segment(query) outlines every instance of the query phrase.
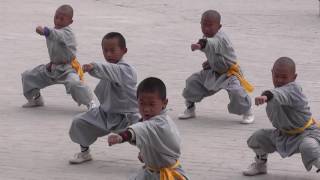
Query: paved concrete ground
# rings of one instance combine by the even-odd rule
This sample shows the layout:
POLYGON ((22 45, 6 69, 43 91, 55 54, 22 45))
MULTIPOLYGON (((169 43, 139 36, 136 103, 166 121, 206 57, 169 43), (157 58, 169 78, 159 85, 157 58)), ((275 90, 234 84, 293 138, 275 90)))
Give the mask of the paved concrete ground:
MULTIPOLYGON (((228 114, 226 108, 228 102, 227 94, 223 92, 206 99, 197 106, 198 118, 190 121, 178 121, 177 116, 184 108, 181 93, 187 77, 192 73, 199 70, 205 56, 199 52, 191 52, 189 46, 201 36, 199 21, 201 13, 207 9, 218 9, 222 14, 224 29, 229 35, 235 46, 241 64, 247 77, 257 86, 253 96, 260 94, 262 90, 272 87, 270 72, 273 61, 280 56, 290 56, 297 62, 298 79, 309 99, 315 117, 320 118, 319 76, 320 38, 320 18, 318 14, 318 1, 284 0, 280 1, 276 0, 261 1, 251 0, 209 0, 203 1, 183 0, 163 0, 159 1, 141 0, 85 0, 81 1, 73 0, 24 0, 0 0, 0 68, 2 72, 0 94, 0 180, 15 179, 63 180, 96 179, 120 180, 125 179, 140 168, 141 164, 137 160, 137 148, 127 144, 107 148, 106 138, 101 138, 91 147, 95 160, 87 164, 72 166, 68 164, 68 160, 78 150, 78 146, 69 140, 68 131, 72 117, 78 113, 85 111, 85 107, 77 107, 70 97, 66 95, 63 86, 53 86, 42 90, 47 106, 35 109, 22 109, 21 106, 25 101, 22 93, 20 73, 39 64, 48 62, 48 56, 44 38, 35 33, 35 26, 40 25, 52 26, 54 10, 62 3, 71 3, 75 10, 75 14, 73 27, 79 42, 79 60, 83 63, 94 61, 103 61, 100 44, 103 35, 111 31, 118 31, 123 33, 127 39, 129 52, 125 58, 136 67, 140 79, 149 76, 157 76, 163 79, 168 87, 170 113, 178 125, 183 138, 182 163, 191 178, 199 180, 243 180, 247 179, 266 180, 315 180, 320 178, 314 171, 307 173, 302 164, 300 156, 296 155, 288 159, 282 159, 276 154, 271 155, 269 161, 269 174, 252 178, 242 176, 240 172, 252 162, 253 154, 246 146, 246 140, 252 132, 258 129, 271 127, 263 107, 255 108, 256 123, 248 126, 239 125, 240 117, 228 114)), ((97 80, 87 76, 87 81, 91 88, 95 87, 97 80)))

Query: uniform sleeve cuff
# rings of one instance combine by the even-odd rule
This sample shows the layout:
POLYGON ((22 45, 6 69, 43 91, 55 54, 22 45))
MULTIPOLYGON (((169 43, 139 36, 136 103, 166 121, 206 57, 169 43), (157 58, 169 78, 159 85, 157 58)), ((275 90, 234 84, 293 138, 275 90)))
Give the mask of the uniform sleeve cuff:
POLYGON ((45 37, 48 37, 50 34, 50 29, 48 27, 44 27, 44 33, 45 37))
POLYGON ((268 91, 264 91, 262 94, 262 96, 266 96, 267 97, 267 101, 271 100, 273 97, 273 93, 271 91, 267 90, 268 91))
POLYGON ((207 43, 207 39, 199 39, 198 44, 200 44, 202 50, 203 49, 205 48, 207 43))

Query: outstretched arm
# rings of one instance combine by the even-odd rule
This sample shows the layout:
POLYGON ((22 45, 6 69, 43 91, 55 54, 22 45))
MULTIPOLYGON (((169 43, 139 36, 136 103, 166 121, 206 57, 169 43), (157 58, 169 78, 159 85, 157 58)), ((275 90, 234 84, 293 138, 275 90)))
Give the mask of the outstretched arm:
POLYGON ((91 64, 83 64, 82 68, 84 72, 84 73, 89 72, 93 70, 93 65, 91 64))
POLYGON ((49 34, 49 29, 46 27, 38 26, 36 27, 36 31, 39 35, 43 35, 47 37, 49 34))
POLYGON ((201 50, 201 49, 205 48, 205 47, 207 43, 207 39, 199 39, 199 41, 197 43, 191 44, 191 50, 193 51, 197 50, 201 50))
POLYGON ((108 136, 108 142, 109 146, 116 145, 114 144, 119 144, 125 142, 130 142, 134 141, 135 135, 134 137, 134 133, 131 129, 127 129, 127 130, 118 134, 112 134, 108 136))
POLYGON ((256 97, 255 100, 255 105, 256 105, 258 106, 263 104, 267 102, 273 98, 273 95, 271 91, 264 91, 261 95, 261 96, 256 97))
POLYGON ((73 37, 72 31, 68 29, 58 29, 50 28, 43 26, 37 26, 36 29, 36 33, 38 33, 38 34, 46 37, 50 39, 56 40, 64 43, 67 44, 74 41, 72 37, 73 37))
POLYGON ((91 76, 98 78, 98 79, 107 80, 121 84, 122 80, 120 66, 116 64, 108 63, 93 63, 95 62, 88 64, 84 64, 83 67, 84 72, 88 72, 91 76))

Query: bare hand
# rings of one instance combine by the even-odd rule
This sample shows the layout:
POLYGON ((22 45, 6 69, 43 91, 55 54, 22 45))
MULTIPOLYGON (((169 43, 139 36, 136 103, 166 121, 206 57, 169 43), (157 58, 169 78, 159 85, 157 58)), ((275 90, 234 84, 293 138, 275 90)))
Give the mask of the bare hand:
POLYGON ((84 64, 82 67, 83 71, 85 72, 89 72, 93 69, 93 65, 91 64, 84 64))
POLYGON ((268 99, 267 96, 259 96, 255 98, 255 105, 258 105, 256 106, 261 105, 267 102, 268 99))
POLYGON ((113 146, 111 145, 122 143, 123 139, 120 135, 116 134, 111 134, 113 135, 109 135, 108 138, 108 142, 109 146, 113 146))
POLYGON ((52 63, 50 61, 47 65, 46 63, 46 68, 48 72, 51 72, 52 63))
POLYGON ((139 152, 138 157, 139 161, 143 163, 144 163, 143 159, 142 158, 141 152, 139 152))
POLYGON ((191 44, 191 49, 192 51, 199 50, 201 49, 201 45, 197 43, 193 44, 191 44))
POLYGON ((40 26, 37 26, 36 28, 36 32, 41 35, 44 35, 44 28, 40 26))
POLYGON ((203 70, 207 70, 211 68, 209 63, 210 62, 206 61, 202 63, 202 66, 203 70))

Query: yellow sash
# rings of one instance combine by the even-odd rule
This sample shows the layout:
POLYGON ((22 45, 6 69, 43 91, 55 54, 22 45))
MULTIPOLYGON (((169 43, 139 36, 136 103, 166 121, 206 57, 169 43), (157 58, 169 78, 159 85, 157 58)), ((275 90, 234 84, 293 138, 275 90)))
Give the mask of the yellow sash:
POLYGON ((311 117, 306 123, 303 127, 299 128, 297 128, 290 130, 281 130, 284 132, 289 135, 294 135, 299 134, 303 132, 305 132, 303 131, 311 126, 311 125, 316 124, 318 128, 319 127, 320 129, 320 123, 315 120, 315 119, 311 117))
POLYGON ((250 93, 253 92, 254 88, 253 85, 250 84, 244 77, 240 71, 240 69, 238 63, 234 64, 233 64, 227 72, 227 76, 230 77, 232 75, 236 76, 240 82, 241 86, 246 90, 246 92, 250 93))
POLYGON ((160 180, 185 180, 185 177, 180 174, 180 173, 176 171, 176 169, 180 164, 180 163, 178 160, 175 164, 169 167, 166 167, 159 169, 148 167, 147 168, 153 171, 160 171, 160 180))
POLYGON ((84 73, 82 69, 81 65, 75 57, 71 62, 71 65, 73 69, 75 69, 76 72, 79 76, 81 81, 83 81, 84 77, 84 73))

